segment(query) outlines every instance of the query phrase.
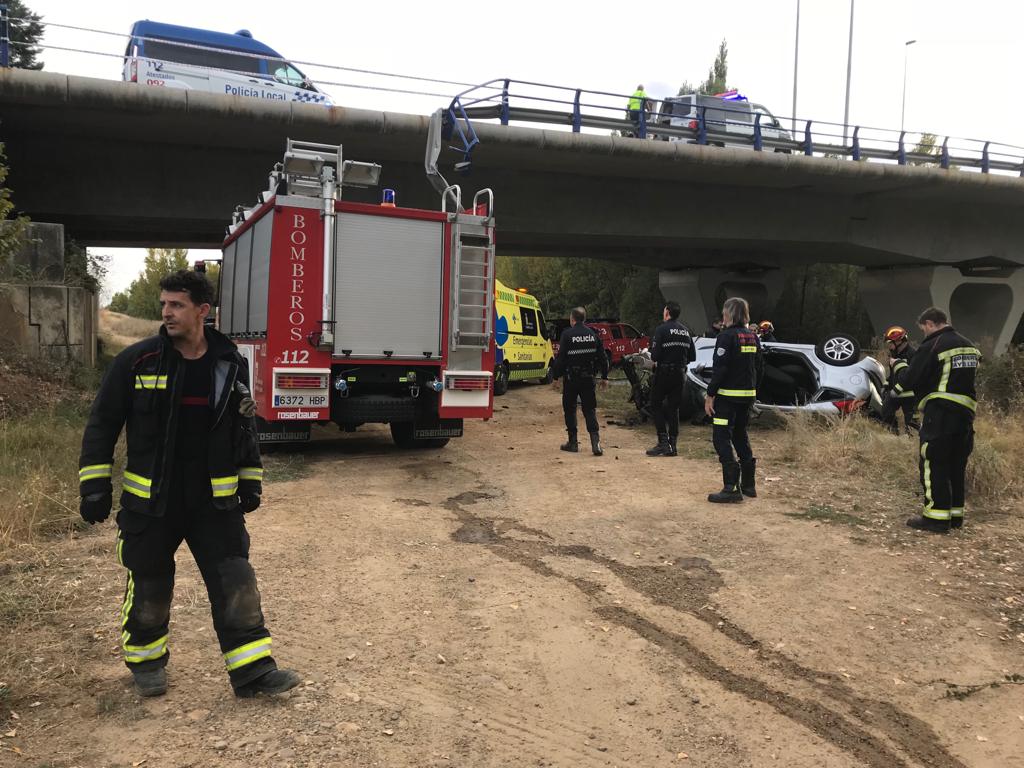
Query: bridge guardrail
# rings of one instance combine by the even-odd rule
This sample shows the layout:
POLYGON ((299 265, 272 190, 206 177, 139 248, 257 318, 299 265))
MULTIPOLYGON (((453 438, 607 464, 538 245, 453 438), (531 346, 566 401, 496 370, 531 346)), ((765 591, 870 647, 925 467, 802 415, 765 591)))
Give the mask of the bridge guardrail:
POLYGON ((748 145, 755 151, 771 151, 848 158, 857 161, 877 160, 904 165, 910 164, 1011 173, 1024 177, 1024 147, 948 136, 939 143, 921 145, 924 134, 775 115, 777 125, 762 125, 763 114, 728 106, 715 106, 714 113, 728 113, 724 119, 717 114, 708 119, 708 105, 696 106, 696 118, 684 126, 671 126, 661 113, 666 100, 647 97, 652 110, 640 109, 638 122, 624 117, 629 95, 502 78, 486 82, 458 93, 448 106, 449 135, 460 137, 463 146, 454 148, 468 160, 478 141, 471 120, 497 120, 500 124, 525 123, 567 126, 575 133, 585 128, 615 131, 641 139, 680 140, 701 145, 717 144, 748 145), (802 130, 795 136, 784 124, 800 125, 802 130), (918 143, 908 143, 908 136, 920 136, 918 143))

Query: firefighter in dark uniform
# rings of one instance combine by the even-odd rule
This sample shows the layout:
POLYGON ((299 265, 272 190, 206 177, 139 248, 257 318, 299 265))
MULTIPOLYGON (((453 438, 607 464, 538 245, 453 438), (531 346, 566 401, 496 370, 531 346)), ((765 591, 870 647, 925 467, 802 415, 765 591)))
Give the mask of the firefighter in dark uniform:
POLYGON ((763 358, 757 333, 749 329, 749 306, 743 298, 729 298, 723 306, 723 320, 725 327, 717 336, 713 359, 713 370, 705 401, 705 411, 713 422, 713 443, 722 466, 723 486, 722 491, 708 495, 708 501, 719 503, 741 502, 744 496, 756 497, 755 471, 756 463, 747 434, 749 411, 756 397, 757 384, 763 371, 763 358))
POLYGON ((766 343, 775 343, 777 340, 774 327, 771 321, 765 320, 758 323, 758 334, 761 342, 766 343))
POLYGON ((889 374, 884 386, 884 399, 881 419, 893 433, 899 431, 896 416, 897 409, 903 411, 905 428, 917 430, 916 411, 917 402, 913 390, 905 388, 903 380, 909 368, 909 362, 917 348, 910 341, 906 330, 898 325, 886 329, 885 336, 889 354, 889 374))
POLYGON ((232 341, 204 323, 212 301, 212 289, 204 276, 182 269, 160 282, 163 324, 158 335, 129 346, 114 359, 95 399, 84 434, 79 473, 82 517, 91 524, 106 521, 112 507, 112 475, 115 447, 122 429, 126 430, 127 453, 118 515, 117 559, 127 569, 127 585, 120 617, 123 657, 142 696, 155 696, 167 692, 166 667, 169 657, 169 622, 175 570, 175 551, 186 540, 207 587, 216 631, 230 682, 240 698, 285 691, 301 681, 295 672, 278 669, 271 653, 271 635, 265 627, 255 575, 248 559, 249 539, 242 515, 260 506, 262 469, 246 364, 232 341))
POLYGON ((695 349, 689 332, 678 320, 681 305, 671 300, 663 309, 663 323, 655 330, 650 347, 651 358, 657 365, 650 397, 650 406, 658 436, 658 444, 646 452, 648 456, 676 456, 679 424, 679 409, 682 399, 687 364, 695 359, 695 349))
POLYGON ((586 313, 582 307, 576 307, 570 314, 571 326, 563 331, 559 343, 559 351, 553 365, 552 376, 556 379, 564 377, 562 402, 568 439, 561 447, 561 451, 578 452, 576 405, 578 400, 581 404, 594 455, 599 456, 604 454, 599 439, 599 428, 596 413, 595 373, 600 370, 603 386, 607 386, 608 362, 603 345, 592 329, 585 325, 586 313))
POLYGON ((906 521, 911 528, 945 534, 951 528, 963 527, 965 505, 965 476, 968 458, 973 449, 974 437, 973 423, 977 406, 975 381, 981 354, 975 345, 950 326, 945 312, 934 307, 923 311, 917 322, 926 337, 912 358, 903 380, 904 387, 916 393, 921 413, 919 464, 925 502, 922 515, 906 521))

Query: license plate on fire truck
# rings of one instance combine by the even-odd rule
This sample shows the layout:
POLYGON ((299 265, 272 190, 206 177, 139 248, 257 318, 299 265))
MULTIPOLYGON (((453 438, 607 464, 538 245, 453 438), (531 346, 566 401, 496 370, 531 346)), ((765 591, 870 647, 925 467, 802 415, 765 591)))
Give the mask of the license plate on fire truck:
POLYGON ((289 407, 322 408, 327 407, 328 403, 327 395, 323 394, 275 394, 273 398, 273 407, 278 408, 289 407))

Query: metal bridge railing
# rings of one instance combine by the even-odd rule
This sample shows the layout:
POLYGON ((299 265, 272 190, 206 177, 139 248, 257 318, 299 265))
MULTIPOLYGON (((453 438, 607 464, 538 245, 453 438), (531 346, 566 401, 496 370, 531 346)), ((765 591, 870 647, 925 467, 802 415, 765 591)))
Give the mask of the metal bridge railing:
POLYGON ((946 169, 975 169, 987 174, 993 171, 1024 176, 1024 147, 949 136, 931 146, 920 145, 925 134, 864 126, 848 126, 838 123, 752 112, 725 101, 720 105, 697 104, 683 119, 671 114, 676 101, 647 98, 649 108, 640 110, 637 122, 628 118, 626 106, 632 95, 588 90, 505 78, 488 81, 458 93, 449 104, 446 138, 458 138, 462 146, 452 146, 468 160, 478 141, 472 120, 496 120, 503 125, 514 123, 567 126, 575 133, 585 128, 614 131, 643 140, 684 141, 701 145, 746 145, 755 151, 769 151, 887 162, 902 165, 933 165, 946 169), (795 134, 784 125, 800 126, 795 134))

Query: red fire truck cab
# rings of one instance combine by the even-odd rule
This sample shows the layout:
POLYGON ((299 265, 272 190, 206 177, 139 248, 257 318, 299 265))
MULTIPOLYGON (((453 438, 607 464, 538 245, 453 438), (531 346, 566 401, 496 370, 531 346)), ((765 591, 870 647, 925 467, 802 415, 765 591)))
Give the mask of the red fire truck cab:
POLYGON ((494 252, 493 194, 487 189, 477 194, 469 212, 463 210, 458 186, 446 188, 438 211, 394 207, 389 189, 381 206, 341 200, 343 187, 376 185, 381 166, 342 159, 342 147, 288 140, 283 163, 276 165, 256 207, 236 210, 224 244, 219 293, 218 327, 235 342, 249 365, 262 443, 308 441, 311 424, 333 422, 349 432, 366 423, 389 423, 394 441, 402 446, 440 447, 463 432, 463 419, 488 419, 492 416, 494 252))

